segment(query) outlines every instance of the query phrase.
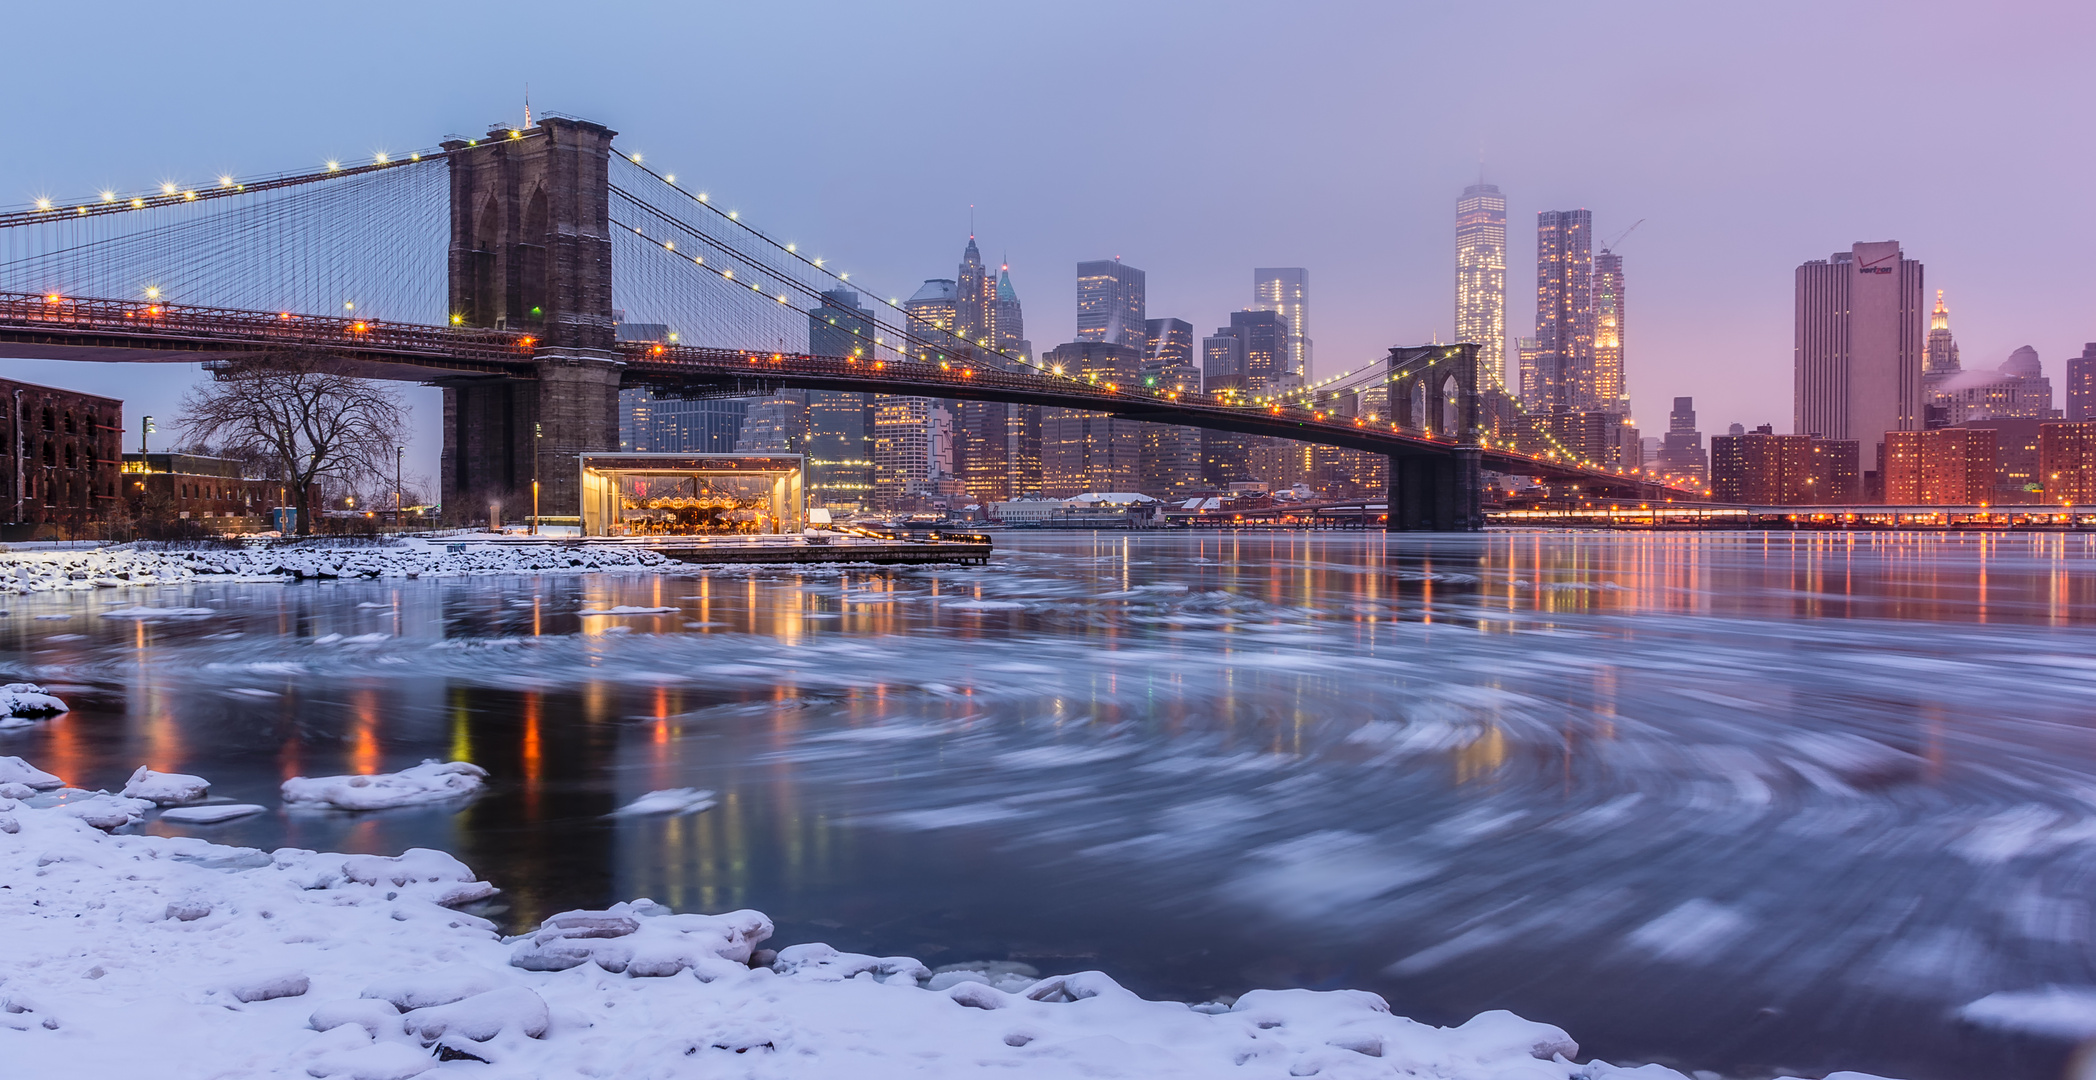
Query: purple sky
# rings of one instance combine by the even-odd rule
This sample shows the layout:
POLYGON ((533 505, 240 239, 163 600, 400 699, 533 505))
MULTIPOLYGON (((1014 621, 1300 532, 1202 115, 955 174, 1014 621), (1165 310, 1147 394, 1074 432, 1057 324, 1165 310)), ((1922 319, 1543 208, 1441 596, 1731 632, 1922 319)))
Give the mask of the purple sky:
MULTIPOLYGON (((1695 395, 1706 433, 1732 422, 1790 424, 1791 268, 1862 239, 1898 239, 1947 295, 1967 366, 1996 364, 2018 345, 2034 345, 2051 376, 2096 333, 2096 205, 2084 194, 2096 169, 2088 57, 2096 9, 2084 4, 1825 3, 1610 5, 1061 1, 1026 5, 935 3, 619 4, 99 5, 89 24, 16 42, 0 69, 0 96, 17 118, 0 164, 0 202, 290 168, 417 145, 519 116, 526 81, 535 105, 608 123, 622 143, 891 296, 954 270, 973 203, 985 255, 1008 255, 1037 348, 1072 336, 1076 261, 1118 255, 1149 272, 1151 316, 1181 316, 1206 333, 1248 302, 1254 265, 1309 267, 1318 368, 1325 374, 1452 331, 1453 203, 1483 167, 1509 197, 1509 333, 1532 331, 1535 211, 1588 207, 1603 238, 1646 218, 1626 243, 1628 382, 1642 427, 1662 429, 1671 396, 1695 395)), ((0 374, 115 394, 167 421, 194 369, 0 361, 0 374)), ((437 394, 416 388, 419 471, 435 473, 437 394)))

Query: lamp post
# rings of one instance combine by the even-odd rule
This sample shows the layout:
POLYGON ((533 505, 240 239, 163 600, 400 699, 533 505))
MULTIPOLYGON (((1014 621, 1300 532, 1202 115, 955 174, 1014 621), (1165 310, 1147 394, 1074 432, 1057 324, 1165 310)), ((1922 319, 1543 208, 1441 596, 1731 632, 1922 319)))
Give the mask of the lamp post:
POLYGON ((540 489, 539 473, 540 440, 542 436, 542 423, 534 422, 532 497, 532 521, 529 534, 536 536, 539 531, 540 511, 539 507, 540 489))
POLYGON ((147 436, 153 433, 157 433, 157 429, 154 423, 154 417, 150 415, 142 416, 141 439, 141 454, 148 453, 147 436))
POLYGON ((402 474, 402 462, 404 455, 405 446, 396 446, 396 483, 395 487, 396 503, 396 528, 404 527, 404 516, 402 474))

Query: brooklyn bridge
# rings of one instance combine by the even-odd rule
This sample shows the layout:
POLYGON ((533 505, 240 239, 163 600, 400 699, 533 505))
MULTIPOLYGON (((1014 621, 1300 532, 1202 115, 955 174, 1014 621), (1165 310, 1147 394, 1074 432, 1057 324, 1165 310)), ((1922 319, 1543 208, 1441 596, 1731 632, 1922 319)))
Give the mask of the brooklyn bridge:
POLYGON ((1389 529, 1457 531, 1480 529, 1483 472, 1527 476, 1601 497, 1657 501, 1691 494, 1591 462, 1505 422, 1519 408, 1484 377, 1474 344, 1393 347, 1313 395, 1245 400, 1126 385, 1099 372, 1062 371, 914 326, 891 306, 848 313, 845 355, 810 355, 810 323, 837 311, 830 294, 863 285, 823 258, 745 222, 698 187, 614 146, 615 131, 585 120, 550 115, 531 125, 315 170, 39 202, 0 217, 0 352, 13 357, 95 361, 221 361, 288 348, 337 356, 365 377, 436 384, 444 394, 443 504, 458 508, 516 496, 538 476, 546 514, 573 514, 579 504, 576 454, 618 449, 618 390, 638 387, 680 397, 737 396, 796 389, 852 391, 1075 408, 1133 419, 1348 448, 1389 458, 1389 529), (618 316, 672 329, 654 341, 620 340, 618 316), (1359 389, 1385 388, 1388 416, 1349 408, 1359 389))

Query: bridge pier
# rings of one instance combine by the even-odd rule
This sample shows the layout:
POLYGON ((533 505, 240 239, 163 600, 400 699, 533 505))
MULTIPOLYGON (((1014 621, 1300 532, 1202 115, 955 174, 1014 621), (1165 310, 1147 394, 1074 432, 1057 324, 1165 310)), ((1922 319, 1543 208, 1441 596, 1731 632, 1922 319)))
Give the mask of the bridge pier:
POLYGON ((525 520, 532 512, 532 482, 539 480, 539 512, 545 516, 574 516, 580 509, 578 454, 615 450, 618 446, 617 404, 622 364, 605 358, 573 355, 549 355, 536 358, 533 379, 483 379, 450 381, 444 385, 445 440, 442 458, 442 500, 451 521, 477 520, 491 503, 501 503, 507 520, 525 520))
POLYGON ((1451 532, 1480 531, 1483 527, 1482 502, 1481 451, 1474 447, 1462 447, 1443 455, 1392 455, 1389 459, 1390 488, 1387 503, 1386 532, 1428 531, 1451 532))

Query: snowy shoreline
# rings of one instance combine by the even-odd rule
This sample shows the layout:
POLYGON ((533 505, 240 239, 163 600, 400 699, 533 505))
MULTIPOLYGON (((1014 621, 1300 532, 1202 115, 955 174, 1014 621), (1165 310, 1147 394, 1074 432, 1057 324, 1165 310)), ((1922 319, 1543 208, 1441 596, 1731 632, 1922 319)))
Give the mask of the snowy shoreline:
POLYGON ((553 574, 659 570, 680 565, 654 551, 630 545, 401 539, 383 544, 331 545, 324 541, 270 546, 158 548, 129 544, 86 549, 0 551, 0 595, 214 581, 263 581, 476 576, 511 573, 553 574))
MULTIPOLYGON (((19 759, 0 758, 26 799, 0 797, 0 1055, 14 1076, 267 1076, 403 1080, 408 1077, 945 1076, 988 1069, 1047 1077, 1440 1077, 1446 1080, 1682 1080, 1673 1070, 1573 1063, 1578 1047, 1564 1031, 1496 1010, 1449 1029, 1392 1016, 1380 997, 1363 991, 1251 991, 1226 1007, 1143 1000, 1095 970, 1030 979, 998 964, 935 976, 917 959, 842 953, 816 942, 763 950, 773 924, 758 911, 682 915, 646 900, 551 916, 533 933, 504 940, 489 921, 448 908, 496 891, 448 853, 414 848, 396 857, 253 849, 115 831, 151 812, 151 801, 71 789, 19 759)), ((167 776, 143 773, 133 781, 167 789, 167 776)))

